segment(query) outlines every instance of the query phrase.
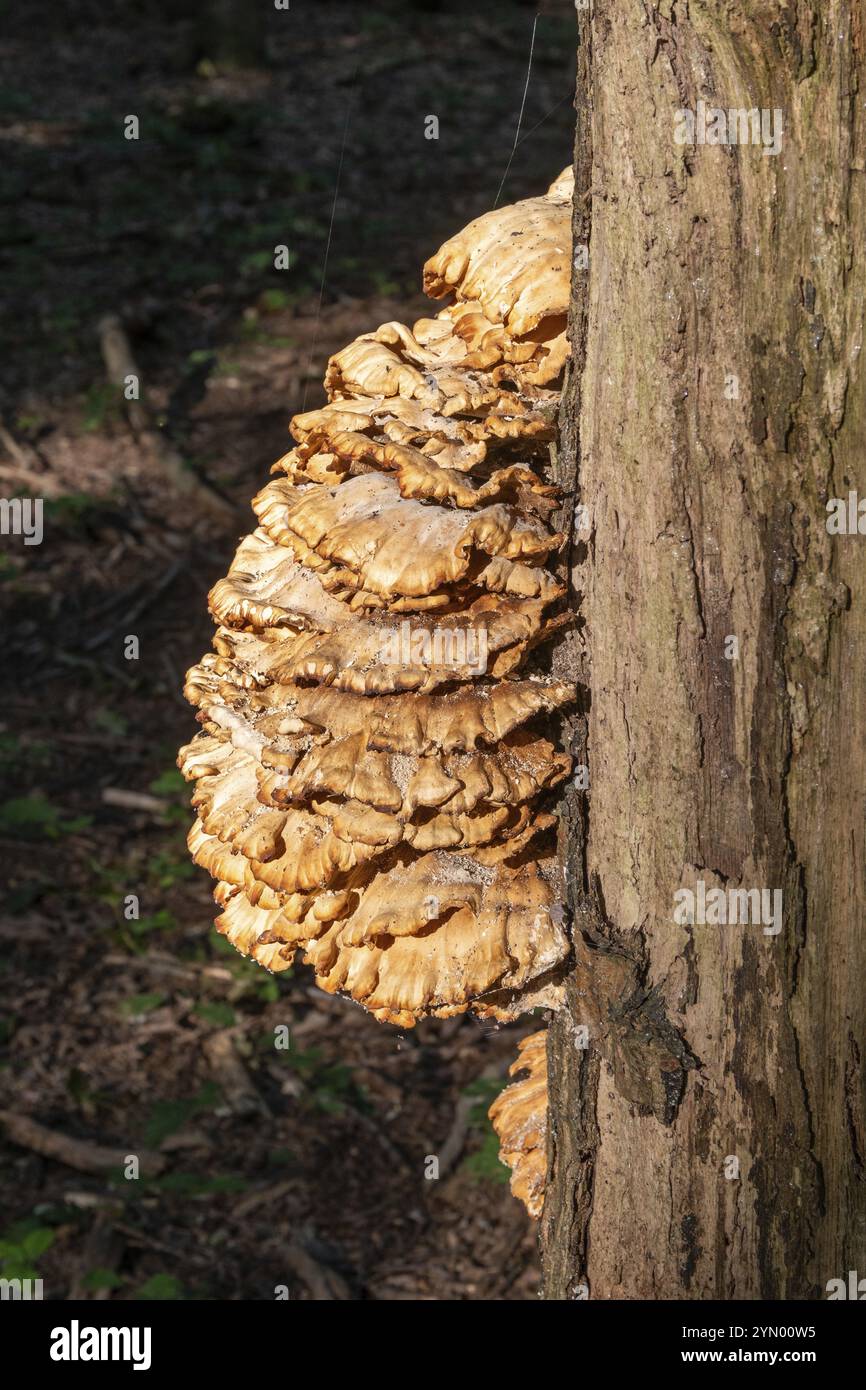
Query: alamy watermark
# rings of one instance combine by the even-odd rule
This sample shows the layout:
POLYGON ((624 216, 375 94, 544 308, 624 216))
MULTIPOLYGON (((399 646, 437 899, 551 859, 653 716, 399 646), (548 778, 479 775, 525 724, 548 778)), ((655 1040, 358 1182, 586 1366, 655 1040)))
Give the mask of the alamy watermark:
POLYGON ((749 145, 762 146, 763 156, 778 155, 781 150, 783 135, 783 112, 781 108, 723 108, 708 106, 704 100, 700 99, 695 110, 680 108, 675 112, 674 139, 676 144, 696 146, 709 145, 749 145))
POLYGON ((687 888, 678 889, 674 895, 674 922, 678 925, 763 925, 763 935, 776 936, 782 930, 783 890, 762 888, 707 888, 704 879, 699 879, 694 890, 687 888))
POLYGON ((43 538, 43 499, 17 498, 10 499, 0 498, 0 534, 23 536, 25 545, 40 545, 43 538))
POLYGON ((866 1278, 859 1278, 858 1271, 854 1270, 848 1270, 847 1283, 844 1278, 834 1278, 827 1281, 826 1286, 828 1301, 850 1300, 855 1301, 866 1301, 866 1278))
POLYGON ((487 670, 488 648, 487 630, 485 626, 460 628, 444 626, 413 628, 408 620, 404 620, 397 631, 391 632, 382 644, 381 659, 385 664, 406 667, 415 666, 456 668, 465 669, 474 674, 482 674, 487 670))
POLYGON ((850 490, 846 498, 830 498, 826 504, 827 517, 826 529, 829 535, 866 535, 866 498, 861 499, 856 490, 850 490))
POLYGON ((147 1370, 151 1365, 152 1328, 148 1327, 110 1326, 82 1326, 78 1319, 72 1319, 70 1326, 58 1326, 52 1329, 49 1354, 52 1361, 115 1362, 120 1361, 131 1362, 134 1371, 147 1370))
POLYGON ((0 1301, 41 1301, 43 1297, 43 1280, 39 1278, 11 1278, 1 1277, 0 1282, 0 1301))

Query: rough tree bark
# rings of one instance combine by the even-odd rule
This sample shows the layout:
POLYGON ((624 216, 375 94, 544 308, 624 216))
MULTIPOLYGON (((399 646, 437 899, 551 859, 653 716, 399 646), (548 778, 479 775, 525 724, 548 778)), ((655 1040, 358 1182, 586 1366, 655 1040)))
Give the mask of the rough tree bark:
POLYGON ((542 1228, 547 1298, 822 1298, 829 1280, 866 1267, 866 877, 864 871, 866 760, 866 535, 829 535, 827 499, 866 495, 866 407, 862 345, 866 283, 866 21, 862 1, 594 0, 580 15, 574 241, 589 248, 588 269, 576 265, 572 320, 573 370, 565 392, 560 470, 588 518, 573 547, 575 598, 584 628, 561 660, 588 684, 587 712, 571 730, 592 778, 588 795, 573 788, 565 807, 561 846, 577 941, 567 1009, 556 1017, 549 1052, 551 1103, 550 1175, 542 1228), (756 145, 677 145, 674 113, 706 107, 782 109, 783 139, 777 156, 756 145), (675 892, 711 888, 782 890, 782 931, 766 935, 762 925, 677 925, 675 892))

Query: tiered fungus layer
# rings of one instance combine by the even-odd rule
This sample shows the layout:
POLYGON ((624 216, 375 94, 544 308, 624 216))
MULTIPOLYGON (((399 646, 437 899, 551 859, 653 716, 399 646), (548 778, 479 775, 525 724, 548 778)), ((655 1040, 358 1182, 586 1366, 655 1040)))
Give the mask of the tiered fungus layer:
POLYGON ((521 1071, 528 1073, 525 1077, 506 1088, 490 1108, 489 1115, 500 1142, 500 1159, 513 1170, 510 1182, 512 1193, 523 1202, 532 1218, 540 1218, 543 1209, 547 1162, 546 1153, 547 1125, 547 1030, 544 1029, 523 1039, 518 1048, 518 1057, 508 1070, 512 1076, 521 1071))
POLYGON ((272 470, 276 476, 252 502, 258 523, 209 597, 217 628, 213 650, 188 672, 186 691, 203 729, 179 755, 198 816, 188 839, 193 858, 216 879, 217 927, 242 952, 277 972, 301 952, 323 990, 345 993, 393 1025, 465 1011, 508 1018, 536 999, 569 948, 552 886, 551 816, 538 809, 539 798, 567 775, 571 761, 537 730, 538 718, 568 703, 572 688, 527 670, 528 654, 562 625, 550 610, 564 592, 550 565, 564 538, 550 527, 558 493, 543 479, 567 350, 565 326, 570 274, 571 179, 564 173, 545 195, 486 214, 445 244, 424 268, 427 293, 454 302, 410 327, 393 322, 361 337, 330 359, 325 378, 328 404, 291 421, 295 446, 272 470))

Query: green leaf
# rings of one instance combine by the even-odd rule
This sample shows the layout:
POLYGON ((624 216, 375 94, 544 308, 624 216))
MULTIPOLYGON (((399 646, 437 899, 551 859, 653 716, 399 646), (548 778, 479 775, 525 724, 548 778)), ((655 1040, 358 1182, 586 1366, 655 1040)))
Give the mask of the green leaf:
POLYGON ((137 1290, 136 1297, 141 1300, 159 1301, 178 1300, 184 1297, 182 1286, 175 1277, 164 1273, 160 1273, 153 1276, 137 1290))
POLYGON ((23 1261, 13 1261, 8 1263, 4 1262, 2 1268, 2 1277, 10 1279, 37 1279, 39 1275, 37 1270, 23 1261))
POLYGON ((240 274, 247 275, 267 270, 273 266, 273 251, 260 250, 249 254, 242 259, 240 266, 240 274))
POLYGON ((137 994, 121 1002, 119 1006, 120 1010, 124 1015, 133 1017, 142 1015, 157 1008, 165 1001, 166 997, 164 993, 154 992, 137 994))
POLYGON ((273 1168, 277 1168, 285 1166, 293 1161, 293 1155, 290 1150, 284 1147, 278 1147, 269 1151, 267 1157, 267 1166, 273 1168))
POLYGON ((206 1083, 195 1097, 188 1099, 162 1100, 156 1103, 150 1115, 145 1131, 145 1143, 150 1147, 158 1147, 163 1140, 178 1130, 197 1113, 203 1110, 213 1109, 220 1099, 220 1092, 218 1087, 212 1083, 206 1083))
POLYGON ((345 1109, 345 1104, 338 1096, 331 1093, 325 1088, 319 1088, 314 1093, 314 1097, 315 1103, 318 1109, 327 1114, 341 1114, 345 1109))
POLYGON ((174 853, 170 851, 158 851, 149 861, 149 875, 160 887, 165 888, 171 887, 175 882, 192 877, 195 872, 195 867, 186 855, 182 858, 179 853, 174 853))
POLYGON ((148 1147, 158 1147, 162 1141, 179 1130, 191 1117, 194 1112, 194 1107, 190 1101, 176 1100, 161 1100, 154 1105, 145 1129, 145 1141, 148 1147))
POLYGON ((65 1084, 67 1090, 74 1101, 79 1105, 91 1098, 92 1094, 87 1077, 79 1068, 72 1068, 67 1076, 65 1084))
POLYGON ((94 715, 92 721, 93 726, 109 734, 120 737, 127 733, 129 727, 127 719, 122 715, 110 709, 98 709, 94 715))
POLYGON ((85 397, 84 410, 84 429, 90 432, 101 429, 108 419, 119 417, 122 411, 122 389, 110 383, 100 383, 90 387, 85 397))
POLYGON ((321 1047, 312 1047, 306 1050, 300 1049, 290 1049, 282 1053, 284 1060, 299 1071, 308 1073, 312 1073, 323 1065, 323 1055, 321 1047))
POLYGON ((150 783, 149 790, 157 796, 175 797, 186 794, 186 782, 179 770, 175 768, 169 768, 150 783))
POLYGON ((484 1134, 480 1148, 467 1157, 460 1166, 476 1180, 504 1184, 509 1181, 509 1171, 499 1158, 499 1140, 492 1127, 484 1134))
POLYGON ((465 1096, 473 1098, 475 1102, 472 1108, 469 1119, 470 1125, 474 1128, 486 1129, 488 1123, 487 1112, 491 1103, 501 1092, 503 1085, 501 1078, 493 1077, 478 1077, 466 1086, 461 1093, 465 1096))
POLYGON ((124 1283, 123 1279, 113 1271, 102 1268, 96 1268, 87 1274, 83 1282, 86 1289, 95 1291, 118 1288, 124 1283))
POLYGON ((0 805, 0 831, 13 834, 35 834, 44 835, 49 838, 56 838, 60 832, 60 814, 56 805, 48 800, 42 793, 34 793, 26 797, 14 798, 0 805))
POLYGON ((33 1230, 24 1237, 21 1243, 21 1249, 29 1260, 36 1261, 53 1244, 55 1237, 54 1231, 44 1227, 33 1230))
POLYGON ((236 1021, 235 1011, 227 1004, 220 1002, 212 1002, 202 1001, 195 1006, 193 1012, 206 1021, 216 1026, 227 1027, 233 1026, 236 1021))
POLYGON ((3 733, 0 737, 0 766, 13 768, 18 766, 43 767, 50 765, 52 758, 51 746, 42 739, 28 739, 3 733))
POLYGON ((259 306, 267 312, 277 312, 288 307, 291 303, 291 297, 285 290, 274 288, 264 290, 259 299, 259 306))
POLYGON ((167 909, 160 909, 155 913, 144 916, 137 920, 133 919, 126 924, 134 935, 145 934, 154 930, 170 930, 177 926, 176 917, 167 909))
POLYGON ((91 824, 91 817, 77 817, 68 821, 62 819, 60 808, 39 791, 25 797, 14 798, 0 805, 0 833, 35 838, 57 839, 63 834, 73 834, 91 824))
POLYGON ((255 962, 248 962, 243 957, 239 957, 237 949, 226 937, 216 933, 211 933, 208 937, 208 945, 213 954, 238 959, 242 965, 252 964, 254 968, 260 971, 261 967, 256 966, 255 962))

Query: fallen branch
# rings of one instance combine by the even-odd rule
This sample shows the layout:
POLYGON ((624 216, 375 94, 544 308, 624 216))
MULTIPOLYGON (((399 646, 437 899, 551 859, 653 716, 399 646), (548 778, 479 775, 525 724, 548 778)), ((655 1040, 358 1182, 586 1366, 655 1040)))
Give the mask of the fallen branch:
POLYGON ((19 442, 5 424, 0 421, 0 442, 10 456, 24 469, 30 471, 30 466, 37 458, 35 451, 19 442))
POLYGON ((261 1206, 278 1202, 284 1197, 296 1189, 298 1185, 298 1178, 280 1179, 282 1180, 266 1187, 260 1188, 243 1198, 234 1205, 233 1214, 234 1218, 239 1221, 244 1220, 261 1206))
POLYGON ((31 487, 35 496, 54 498, 60 495, 62 490, 55 480, 46 474, 39 473, 29 468, 21 466, 0 465, 0 478, 7 478, 11 480, 17 480, 31 487))
MULTIPOLYGON (((479 1104, 477 1096, 461 1095, 456 1102, 451 1126, 445 1141, 438 1151, 438 1173, 440 1180, 454 1167, 461 1157, 466 1144, 473 1111, 479 1104)), ((488 1080, 500 1075, 501 1069, 497 1064, 491 1063, 479 1073, 478 1079, 488 1080)))
POLYGON ((269 1114, 267 1107, 252 1082, 236 1050, 234 1034, 230 1028, 211 1034, 204 1042, 203 1049, 215 1079, 219 1085, 232 1112, 239 1115, 269 1114))
POLYGON ((316 1301, 352 1301, 352 1293, 347 1283, 338 1272, 313 1257, 307 1249, 296 1242, 290 1242, 286 1247, 281 1247, 282 1253, 289 1266, 303 1281, 316 1301))
POLYGON ((138 1158, 142 1176, 155 1177, 165 1169, 166 1161, 163 1156, 153 1151, 131 1146, 126 1150, 110 1148, 89 1141, 77 1139, 47 1128, 29 1117, 0 1109, 0 1123, 13 1143, 82 1172, 101 1175, 124 1169, 129 1157, 133 1154, 138 1158))
POLYGON ((166 811, 168 803, 163 799, 149 794, 120 788, 105 788, 102 793, 102 800, 104 804, 133 810, 139 810, 156 815, 162 815, 166 811))
POLYGON ((126 954, 116 953, 108 953, 103 959, 103 964, 121 967, 126 971, 135 970, 176 977, 192 982, 204 977, 231 983, 235 978, 226 967, 215 965, 198 965, 184 964, 170 957, 151 950, 146 956, 132 957, 126 954))
POLYGON ((474 1097, 460 1096, 456 1103, 452 1124, 445 1141, 438 1153, 438 1175, 440 1179, 450 1171, 461 1157, 466 1143, 472 1112, 478 1102, 474 1097))
POLYGON ((127 416, 134 432, 169 485, 178 493, 191 498, 224 522, 237 517, 236 507, 190 469, 180 453, 155 423, 145 401, 141 387, 141 375, 134 358, 129 340, 120 318, 116 315, 107 315, 100 320, 97 328, 103 358, 109 380, 122 390, 131 376, 138 381, 138 399, 124 399, 127 416))

